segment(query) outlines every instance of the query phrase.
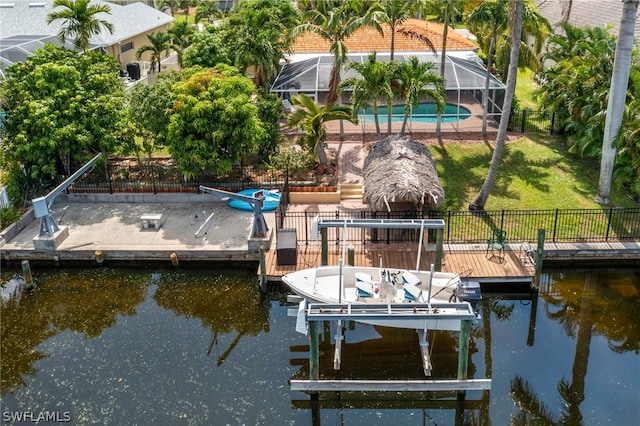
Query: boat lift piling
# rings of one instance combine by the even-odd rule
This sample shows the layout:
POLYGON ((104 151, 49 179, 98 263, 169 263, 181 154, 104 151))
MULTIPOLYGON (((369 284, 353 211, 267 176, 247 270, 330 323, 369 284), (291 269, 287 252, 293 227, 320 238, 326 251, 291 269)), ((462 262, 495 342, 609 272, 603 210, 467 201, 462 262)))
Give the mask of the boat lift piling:
MULTIPOLYGON (((467 379, 471 322, 475 320, 476 316, 468 302, 455 304, 455 312, 445 311, 446 307, 451 308, 452 304, 413 304, 409 305, 393 304, 312 304, 302 308, 308 325, 309 345, 309 359, 310 373, 309 380, 290 380, 291 390, 312 392, 312 398, 322 391, 456 391, 462 396, 467 390, 488 390, 491 386, 491 379, 467 379), (339 327, 335 345, 334 368, 339 369, 340 365, 342 345, 342 321, 347 320, 359 321, 376 320, 384 321, 386 319, 396 321, 413 321, 417 319, 426 321, 436 319, 453 319, 460 320, 459 354, 457 380, 320 380, 319 365, 319 322, 339 320, 339 327)), ((428 330, 418 330, 423 358, 423 365, 426 376, 431 374, 431 365, 426 336, 428 330)))

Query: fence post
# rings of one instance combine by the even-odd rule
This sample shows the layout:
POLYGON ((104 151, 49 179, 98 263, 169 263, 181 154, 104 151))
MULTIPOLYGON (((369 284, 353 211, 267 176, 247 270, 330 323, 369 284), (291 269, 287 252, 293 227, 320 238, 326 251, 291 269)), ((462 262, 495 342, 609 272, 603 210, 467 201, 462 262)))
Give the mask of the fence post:
POLYGON ((525 134, 526 122, 526 116, 527 110, 525 109, 526 110, 522 110, 521 127, 521 133, 525 134))
POLYGON ((556 209, 555 214, 554 224, 553 229, 553 233, 552 240, 555 244, 556 238, 556 234, 558 220, 559 210, 560 209, 556 209))
POLYGON ((551 125, 550 134, 553 135, 554 135, 555 117, 555 111, 552 111, 551 125))
POLYGON ((105 162, 105 168, 108 182, 110 194, 113 194, 113 189, 111 175, 109 166, 108 161, 108 157, 105 162))
POLYGON ((607 228, 605 238, 605 242, 608 242, 609 232, 610 232, 611 224, 613 209, 614 208, 610 207, 608 218, 607 228))

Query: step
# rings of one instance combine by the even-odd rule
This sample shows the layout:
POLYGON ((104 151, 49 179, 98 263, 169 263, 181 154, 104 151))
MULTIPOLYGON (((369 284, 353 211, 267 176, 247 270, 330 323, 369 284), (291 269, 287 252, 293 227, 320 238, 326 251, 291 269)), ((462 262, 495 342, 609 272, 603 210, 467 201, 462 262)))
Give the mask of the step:
POLYGON ((361 184, 340 184, 341 199, 355 199, 362 200, 363 196, 363 188, 361 184))

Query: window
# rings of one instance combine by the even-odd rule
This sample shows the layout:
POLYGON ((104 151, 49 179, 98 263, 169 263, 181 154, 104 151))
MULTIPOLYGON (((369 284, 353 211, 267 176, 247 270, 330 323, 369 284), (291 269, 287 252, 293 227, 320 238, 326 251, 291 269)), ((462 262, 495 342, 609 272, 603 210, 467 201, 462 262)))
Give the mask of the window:
POLYGON ((134 49, 133 42, 127 42, 129 43, 122 44, 121 47, 121 53, 124 53, 128 51, 134 49))

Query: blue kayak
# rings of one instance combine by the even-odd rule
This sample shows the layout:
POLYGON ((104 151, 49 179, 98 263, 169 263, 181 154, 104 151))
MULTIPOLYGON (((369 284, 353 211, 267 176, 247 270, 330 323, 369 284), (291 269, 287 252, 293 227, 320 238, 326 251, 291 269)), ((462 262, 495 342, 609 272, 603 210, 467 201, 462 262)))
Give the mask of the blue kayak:
MULTIPOLYGON (((264 198, 262 211, 273 211, 277 209, 280 201, 281 196, 280 192, 276 190, 258 189, 247 189, 236 192, 242 195, 251 196, 259 191, 264 191, 265 200, 264 198)), ((253 211, 251 204, 241 200, 233 199, 228 202, 228 204, 230 207, 245 211, 253 211)))

